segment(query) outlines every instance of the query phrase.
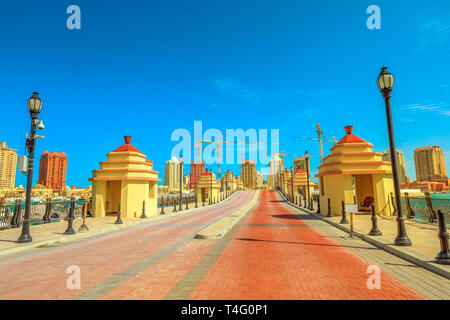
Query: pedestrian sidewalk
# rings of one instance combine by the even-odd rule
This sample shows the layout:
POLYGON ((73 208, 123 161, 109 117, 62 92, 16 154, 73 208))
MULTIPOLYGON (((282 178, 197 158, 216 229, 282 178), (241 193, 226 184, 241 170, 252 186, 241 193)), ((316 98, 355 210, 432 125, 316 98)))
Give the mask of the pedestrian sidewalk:
POLYGON ((178 216, 200 210, 213 208, 223 204, 233 199, 238 193, 238 191, 225 200, 216 204, 204 206, 200 203, 196 209, 194 204, 190 204, 190 209, 186 210, 183 204, 183 211, 174 213, 172 207, 165 207, 165 215, 160 215, 161 208, 158 208, 158 215, 150 216, 146 218, 121 218, 123 224, 115 224, 117 217, 111 216, 100 218, 86 218, 86 224, 90 231, 82 232, 77 231, 82 224, 82 219, 77 219, 73 221, 73 228, 76 233, 71 235, 65 235, 63 234, 67 227, 68 222, 64 221, 31 226, 30 231, 33 241, 29 243, 20 244, 16 242, 22 232, 22 227, 0 231, 0 256, 36 248, 50 247, 56 245, 102 234, 117 230, 129 228, 158 221, 170 217, 178 216))
MULTIPOLYGON (((395 239, 397 235, 397 224, 396 217, 389 217, 377 216, 378 229, 383 233, 379 236, 370 236, 369 233, 372 227, 371 215, 354 215, 353 220, 353 228, 355 235, 372 244, 399 257, 421 266, 427 269, 450 279, 450 265, 443 265, 435 262, 435 258, 440 251, 440 241, 438 237, 438 226, 411 220, 405 220, 406 232, 412 243, 412 246, 406 247, 398 246, 394 244, 395 239)), ((350 232, 350 224, 340 224, 342 216, 325 217, 327 211, 323 210, 321 214, 317 214, 316 210, 310 211, 302 207, 286 202, 290 205, 307 213, 314 215, 328 223, 346 232, 350 232)), ((350 214, 346 213, 346 218, 350 223, 350 214)))

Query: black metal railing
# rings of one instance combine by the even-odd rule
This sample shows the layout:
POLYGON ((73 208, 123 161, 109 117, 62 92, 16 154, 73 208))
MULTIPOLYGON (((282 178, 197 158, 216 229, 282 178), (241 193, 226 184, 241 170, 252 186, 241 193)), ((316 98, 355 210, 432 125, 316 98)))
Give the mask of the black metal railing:
POLYGON ((408 193, 404 193, 401 198, 402 206, 402 212, 404 216, 412 220, 430 223, 437 223, 437 211, 439 210, 443 212, 446 224, 450 224, 450 199, 432 198, 429 193, 425 193, 425 197, 411 197, 408 193))
MULTIPOLYGON (((66 220, 69 213, 69 211, 71 200, 49 200, 36 203, 31 203, 30 207, 31 225, 35 225, 59 221, 66 220)), ((22 225, 25 208, 25 203, 19 200, 13 203, 4 204, 0 206, 0 230, 14 228, 18 228, 22 225)), ((74 219, 82 217, 82 208, 85 203, 89 202, 89 200, 74 200, 74 219)))

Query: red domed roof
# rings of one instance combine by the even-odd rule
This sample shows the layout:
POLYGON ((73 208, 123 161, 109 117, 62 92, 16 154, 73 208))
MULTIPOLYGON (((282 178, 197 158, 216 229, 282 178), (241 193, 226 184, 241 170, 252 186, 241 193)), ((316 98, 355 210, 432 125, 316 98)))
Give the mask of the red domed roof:
POLYGON ((300 168, 298 168, 296 172, 295 173, 295 174, 299 173, 300 174, 305 174, 307 173, 300 168))
POLYGON ((120 147, 114 150, 113 152, 134 152, 143 153, 137 149, 137 148, 130 144, 131 138, 130 136, 124 136, 125 144, 120 146, 120 147))
POLYGON ((353 128, 353 126, 346 126, 345 129, 347 135, 337 142, 337 144, 348 143, 357 143, 362 142, 366 143, 368 141, 366 141, 361 138, 357 136, 352 134, 353 128))
POLYGON ((210 171, 209 173, 207 168, 206 171, 201 175, 211 175, 211 173, 210 171))

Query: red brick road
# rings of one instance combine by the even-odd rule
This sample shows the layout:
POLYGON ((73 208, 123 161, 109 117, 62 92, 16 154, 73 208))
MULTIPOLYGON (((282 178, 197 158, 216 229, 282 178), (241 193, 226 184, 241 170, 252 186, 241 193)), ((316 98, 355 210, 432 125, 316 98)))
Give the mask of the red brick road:
POLYGON ((306 221, 298 218, 289 210, 276 201, 275 192, 266 191, 262 193, 260 202, 219 258, 191 295, 189 299, 355 299, 424 299, 422 296, 386 273, 381 273, 381 290, 369 290, 366 283, 368 276, 366 272, 369 263, 341 245, 338 241, 308 226, 306 221))
MULTIPOLYGON (((117 274, 176 243, 194 234, 213 222, 245 204, 251 199, 253 192, 241 192, 234 197, 231 202, 226 202, 222 206, 196 212, 183 216, 169 218, 140 228, 132 229, 86 241, 69 245, 0 264, 0 299, 70 299, 91 288, 102 283, 117 274), (67 290, 66 281, 69 276, 66 272, 67 266, 76 265, 81 269, 82 286, 81 290, 67 290)), ((191 266, 190 261, 195 261, 196 256, 201 256, 212 243, 193 243, 177 249, 167 261, 173 263, 174 259, 179 261, 178 272, 186 272, 191 266)), ((175 274, 170 274, 169 270, 173 271, 170 265, 158 263, 151 268, 165 274, 161 278, 161 286, 167 281, 166 286, 168 291, 176 278, 175 274)), ((156 298, 160 298, 157 287, 155 291, 156 298)), ((135 294, 127 297, 131 299, 135 294)))
POLYGON ((278 202, 275 192, 263 191, 259 203, 223 250, 218 252, 218 259, 211 262, 212 268, 206 267, 205 276, 196 282, 183 282, 194 269, 205 264, 204 258, 208 258, 221 242, 191 239, 193 234, 210 223, 248 202, 253 193, 247 192, 238 194, 233 201, 217 208, 169 219, 143 227, 120 232, 17 259, 1 264, 0 299, 70 299, 85 293, 87 298, 114 299, 160 299, 174 290, 176 283, 189 283, 183 294, 191 299, 423 299, 422 296, 388 274, 381 273, 381 290, 369 290, 366 284, 368 263, 336 240, 309 225, 306 217, 301 218, 278 202), (66 286, 66 268, 70 265, 79 265, 82 273, 82 290, 68 290, 66 286), (93 288, 105 287, 105 283, 126 273, 135 267, 135 274, 127 278, 121 278, 104 292, 89 294, 93 288), (142 264, 165 251, 168 253, 148 265, 142 264), (176 244, 180 244, 172 250, 168 250, 176 244))

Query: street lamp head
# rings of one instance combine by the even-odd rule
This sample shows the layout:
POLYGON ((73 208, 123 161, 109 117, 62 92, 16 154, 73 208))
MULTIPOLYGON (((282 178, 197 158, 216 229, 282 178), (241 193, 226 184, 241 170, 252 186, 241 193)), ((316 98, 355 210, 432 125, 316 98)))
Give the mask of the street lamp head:
POLYGON ((291 173, 293 173, 293 168, 291 166, 290 169, 291 173))
POLYGON ((383 67, 379 76, 378 75, 377 83, 380 90, 385 98, 390 96, 390 94, 393 88, 394 82, 394 78, 392 74, 387 70, 387 67, 383 67))
POLYGON ((43 103, 39 96, 39 93, 34 91, 32 97, 28 99, 28 109, 30 113, 35 114, 39 114, 42 108, 43 103))
POLYGON ((304 157, 305 155, 305 159, 308 159, 310 156, 307 150, 306 149, 305 153, 304 157))
POLYGON ((181 153, 179 160, 180 163, 183 162, 183 156, 181 153))

